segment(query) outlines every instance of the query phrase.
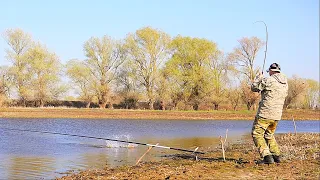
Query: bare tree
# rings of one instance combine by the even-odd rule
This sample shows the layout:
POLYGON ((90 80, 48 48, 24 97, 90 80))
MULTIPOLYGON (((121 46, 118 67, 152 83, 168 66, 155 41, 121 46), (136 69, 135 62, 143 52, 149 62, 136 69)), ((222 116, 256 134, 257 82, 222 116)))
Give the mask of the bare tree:
POLYGON ((247 110, 249 110, 253 107, 254 110, 255 108, 255 104, 258 102, 259 98, 259 93, 255 92, 252 92, 250 86, 247 84, 250 84, 246 81, 242 81, 244 82, 241 82, 241 97, 242 101, 246 104, 247 108, 247 110))
POLYGON ((228 94, 227 92, 227 97, 232 106, 232 107, 234 111, 237 110, 238 105, 239 106, 241 99, 241 91, 240 87, 235 87, 237 88, 233 88, 229 89, 228 94))
POLYGON ((260 38, 254 37, 248 38, 246 37, 239 40, 239 46, 235 48, 234 48, 233 52, 229 54, 229 58, 234 61, 239 68, 239 71, 246 76, 249 81, 251 82, 254 80, 255 74, 256 71, 254 67, 254 63, 256 59, 257 54, 264 44, 264 42, 259 39, 260 38))
POLYGON ((251 107, 255 107, 253 105, 258 101, 259 97, 259 93, 251 92, 250 88, 250 84, 253 82, 255 75, 258 69, 255 69, 254 64, 255 61, 258 53, 264 44, 264 42, 259 39, 260 38, 254 37, 248 38, 246 37, 239 40, 239 46, 234 49, 232 53, 230 53, 228 58, 234 62, 238 68, 239 72, 245 76, 245 78, 242 82, 241 88, 242 90, 242 96, 241 96, 244 102, 247 106, 247 107, 249 111, 251 107))
POLYGON ((288 94, 285 100, 284 107, 286 109, 287 109, 294 104, 298 99, 300 95, 301 97, 306 90, 307 90, 307 86, 308 86, 304 79, 300 78, 297 76, 293 76, 293 77, 288 79, 288 94))

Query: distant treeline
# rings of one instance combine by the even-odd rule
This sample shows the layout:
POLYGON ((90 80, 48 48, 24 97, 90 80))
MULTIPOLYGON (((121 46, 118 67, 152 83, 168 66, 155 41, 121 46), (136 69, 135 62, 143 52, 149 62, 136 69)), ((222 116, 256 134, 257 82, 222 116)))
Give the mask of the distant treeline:
MULTIPOLYGON (((20 29, 9 29, 3 33, 3 37, 8 45, 5 50, 6 54, 6 60, 10 61, 10 66, 0 66, 0 105, 6 106, 42 107, 46 106, 88 107, 135 109, 168 109, 187 110, 212 109, 217 110, 226 104, 231 109, 236 110, 244 106, 249 110, 256 107, 260 98, 260 94, 251 91, 250 85, 257 73, 263 70, 255 63, 259 53, 265 45, 264 41, 256 37, 244 37, 238 40, 239 44, 230 52, 223 52, 214 41, 203 38, 180 36, 172 37, 160 30, 149 27, 145 27, 127 35, 124 39, 114 39, 106 35, 101 37, 92 37, 83 43, 83 48, 78 50, 85 54, 86 59, 70 59, 65 64, 61 63, 58 55, 48 50, 44 44, 34 41, 31 35, 20 29), (68 79, 69 83, 64 83, 61 79, 68 79), (77 97, 70 97, 70 94, 78 94, 77 97), (57 101, 63 98, 67 101, 57 101)), ((285 108, 313 108, 319 105, 319 82, 294 76, 289 79, 289 93, 285 103, 285 108)))
MULTIPOLYGON (((72 101, 60 100, 57 100, 53 101, 47 101, 43 107, 62 108, 99 108, 99 104, 97 103, 92 103, 88 104, 87 102, 83 101, 72 101)), ((129 103, 112 104, 107 104, 105 108, 124 109, 147 109, 150 107, 149 106, 148 102, 139 102, 131 103, 133 102, 129 103)), ((23 102, 19 100, 12 100, 6 102, 5 106, 10 107, 39 107, 39 102, 37 101, 27 101, 23 102)), ((161 104, 161 102, 156 101, 153 106, 155 110, 164 110, 164 108, 161 104)), ((166 106, 167 110, 171 110, 173 106, 166 106)))

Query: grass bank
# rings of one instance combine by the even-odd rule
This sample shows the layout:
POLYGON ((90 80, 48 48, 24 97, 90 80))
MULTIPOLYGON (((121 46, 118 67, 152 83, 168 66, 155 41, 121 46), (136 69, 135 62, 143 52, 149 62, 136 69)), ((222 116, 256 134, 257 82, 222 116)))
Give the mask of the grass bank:
POLYGON ((267 165, 261 163, 261 159, 258 154, 252 142, 251 138, 248 137, 239 143, 231 144, 226 147, 226 161, 223 161, 222 155, 220 147, 212 150, 208 150, 205 155, 199 156, 198 161, 195 160, 195 157, 189 154, 175 154, 159 162, 153 162, 141 163, 135 166, 123 166, 115 168, 93 169, 70 174, 59 179, 63 180, 86 179, 97 179, 101 180, 108 179, 320 179, 320 134, 316 133, 309 134, 281 134, 276 136, 278 142, 282 153, 282 163, 267 165))
MULTIPOLYGON (((116 119, 168 119, 201 120, 209 119, 214 120, 253 120, 256 113, 255 111, 173 111, 139 110, 122 110, 116 109, 112 110, 104 109, 87 109, 65 108, 0 108, 0 117, 3 118, 87 118, 116 119)), ((320 120, 320 110, 285 110, 283 114, 283 119, 292 119, 293 116, 295 120, 320 120)))

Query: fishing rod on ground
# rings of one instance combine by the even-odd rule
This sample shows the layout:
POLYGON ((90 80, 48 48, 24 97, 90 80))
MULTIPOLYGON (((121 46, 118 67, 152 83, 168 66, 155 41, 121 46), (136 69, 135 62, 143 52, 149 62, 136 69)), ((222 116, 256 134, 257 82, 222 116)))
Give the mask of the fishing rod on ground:
POLYGON ((0 127, 0 129, 8 130, 13 131, 29 132, 46 134, 59 135, 68 136, 85 138, 102 140, 119 142, 131 144, 143 145, 151 147, 155 147, 159 148, 168 149, 179 151, 188 152, 198 154, 205 154, 204 152, 200 152, 196 150, 199 148, 197 148, 194 150, 190 150, 179 148, 164 146, 157 145, 145 143, 130 141, 120 140, 107 138, 90 136, 81 135, 62 133, 46 131, 41 131, 22 129, 10 128, 0 127))

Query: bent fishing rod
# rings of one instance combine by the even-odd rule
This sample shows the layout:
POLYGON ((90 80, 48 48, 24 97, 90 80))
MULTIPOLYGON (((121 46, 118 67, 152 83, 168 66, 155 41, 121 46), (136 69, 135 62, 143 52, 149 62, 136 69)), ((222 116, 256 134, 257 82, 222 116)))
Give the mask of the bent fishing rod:
POLYGON ((95 139, 102 140, 119 142, 132 144, 143 145, 151 147, 155 147, 159 148, 168 149, 179 151, 188 152, 198 154, 206 154, 203 152, 195 151, 199 148, 197 148, 194 150, 190 150, 179 148, 164 146, 157 145, 145 143, 129 141, 113 139, 100 137, 89 136, 72 134, 63 133, 46 131, 41 131, 22 129, 10 128, 0 127, 0 129, 8 130, 12 131, 29 132, 46 134, 57 135, 69 136, 76 137, 86 138, 91 139, 95 139))
POLYGON ((268 28, 265 22, 263 21, 258 21, 254 22, 254 25, 256 23, 260 23, 259 22, 264 24, 265 25, 266 37, 266 41, 265 50, 264 53, 265 51, 264 56, 264 60, 262 70, 262 75, 264 73, 264 69, 267 55, 268 45, 268 28))

